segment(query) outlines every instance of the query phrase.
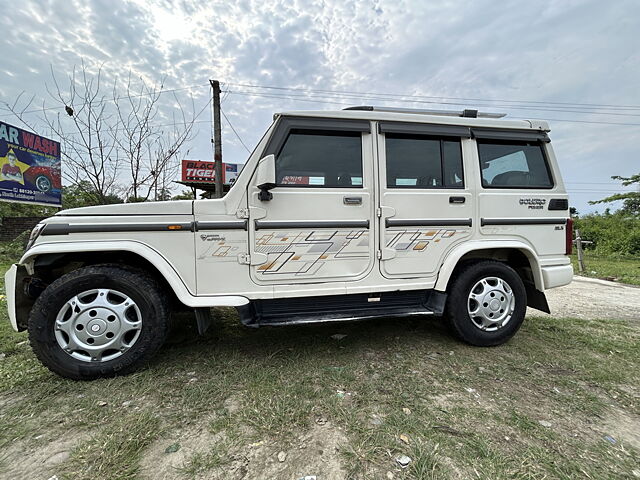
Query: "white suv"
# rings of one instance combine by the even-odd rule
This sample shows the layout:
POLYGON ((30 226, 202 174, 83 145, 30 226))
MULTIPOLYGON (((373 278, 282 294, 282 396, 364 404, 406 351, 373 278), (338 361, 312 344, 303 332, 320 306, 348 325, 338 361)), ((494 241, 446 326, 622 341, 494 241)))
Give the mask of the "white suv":
POLYGON ((9 318, 15 330, 28 330, 31 344, 38 358, 52 371, 69 378, 88 379, 132 371, 156 352, 167 336, 171 306, 194 307, 200 331, 208 327, 210 307, 236 307, 243 324, 254 327, 408 315, 444 315, 455 334, 468 343, 480 346, 500 345, 514 335, 522 323, 527 305, 548 312, 544 290, 571 282, 571 224, 567 196, 549 139, 547 122, 502 119, 468 110, 455 114, 356 107, 340 111, 278 113, 228 194, 223 199, 96 206, 62 211, 35 227, 23 258, 6 273, 9 318))

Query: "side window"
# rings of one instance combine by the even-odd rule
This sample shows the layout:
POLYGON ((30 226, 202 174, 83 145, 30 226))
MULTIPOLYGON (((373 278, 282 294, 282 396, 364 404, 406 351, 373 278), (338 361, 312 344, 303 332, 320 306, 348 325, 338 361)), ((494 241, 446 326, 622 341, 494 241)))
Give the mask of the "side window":
POLYGON ((387 133, 385 137, 386 155, 387 188, 464 188, 461 147, 460 139, 442 139, 417 135, 387 133))
POLYGON ((275 159, 277 186, 345 187, 362 188, 363 178, 361 132, 354 132, 303 130, 292 129, 275 159))
POLYGON ((553 184, 547 162, 541 144, 537 142, 491 141, 478 139, 477 143, 482 174, 482 185, 486 188, 552 188, 553 184))

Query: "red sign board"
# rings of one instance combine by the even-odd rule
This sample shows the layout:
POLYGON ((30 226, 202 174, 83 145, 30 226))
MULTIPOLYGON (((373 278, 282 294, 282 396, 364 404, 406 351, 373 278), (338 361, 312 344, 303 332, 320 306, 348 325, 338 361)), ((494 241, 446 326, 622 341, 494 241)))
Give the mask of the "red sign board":
MULTIPOLYGON (((189 182, 215 183, 215 162, 190 160, 182 160, 182 182, 189 182)), ((225 171, 223 162, 223 171, 225 171)))

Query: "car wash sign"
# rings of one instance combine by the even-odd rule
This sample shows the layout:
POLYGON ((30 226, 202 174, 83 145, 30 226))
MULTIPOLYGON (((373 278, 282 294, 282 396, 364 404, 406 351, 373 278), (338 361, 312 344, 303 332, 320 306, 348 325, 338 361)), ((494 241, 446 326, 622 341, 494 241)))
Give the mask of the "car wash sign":
MULTIPOLYGON (((187 160, 182 160, 182 182, 185 183, 205 183, 204 184, 215 183, 215 162, 209 161, 187 160)), ((226 163, 223 162, 223 183, 228 184, 232 184, 235 180, 239 171, 239 165, 226 163)))
POLYGON ((0 121, 0 200, 12 202, 28 203, 51 206, 61 206, 61 170, 60 143, 4 123, 0 121))

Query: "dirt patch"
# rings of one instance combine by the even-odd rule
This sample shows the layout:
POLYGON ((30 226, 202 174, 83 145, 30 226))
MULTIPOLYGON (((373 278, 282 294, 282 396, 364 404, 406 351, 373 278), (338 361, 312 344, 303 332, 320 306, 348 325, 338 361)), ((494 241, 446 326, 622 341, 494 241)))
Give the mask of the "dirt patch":
POLYGON ((311 430, 294 440, 288 448, 281 448, 268 442, 264 442, 254 447, 249 446, 242 449, 242 453, 236 456, 237 460, 219 477, 231 480, 262 478, 300 478, 306 475, 314 475, 324 480, 340 480, 346 478, 346 472, 341 464, 340 457, 340 451, 347 443, 346 436, 342 430, 326 422, 325 426, 315 425, 311 430))
POLYGON ((167 480, 174 479, 179 476, 180 470, 184 468, 190 458, 196 455, 206 455, 214 445, 222 439, 222 435, 208 432, 205 428, 197 426, 192 430, 179 432, 173 435, 169 435, 155 441, 147 450, 141 462, 140 478, 152 480, 167 480))
POLYGON ((629 445, 640 450, 640 416, 634 415, 617 408, 613 408, 608 412, 604 426, 604 430, 609 437, 618 442, 629 445))
POLYGON ((216 479, 233 480, 263 478, 300 478, 306 475, 314 475, 324 480, 341 480, 347 476, 340 462, 340 451, 348 442, 342 430, 327 423, 323 425, 315 425, 309 430, 285 445, 276 443, 267 439, 247 444, 227 448, 229 443, 235 444, 237 440, 226 438, 224 434, 208 432, 203 423, 192 429, 166 436, 156 441, 147 449, 141 462, 140 479, 166 480, 179 478, 195 457, 205 457, 221 443, 225 443, 226 456, 219 459, 222 466, 211 465, 193 473, 198 479, 216 479))
POLYGON ((68 460, 73 449, 89 436, 84 432, 66 432, 62 437, 48 438, 44 436, 34 441, 43 443, 27 446, 24 441, 15 443, 5 450, 0 458, 0 471, 3 478, 12 478, 47 479, 59 472, 57 467, 68 460))
POLYGON ((567 286, 551 289, 546 292, 547 299, 551 310, 551 316, 535 310, 529 309, 528 314, 538 316, 569 317, 587 319, 601 319, 608 318, 629 320, 640 325, 640 288, 607 281, 575 276, 573 282, 567 286))

